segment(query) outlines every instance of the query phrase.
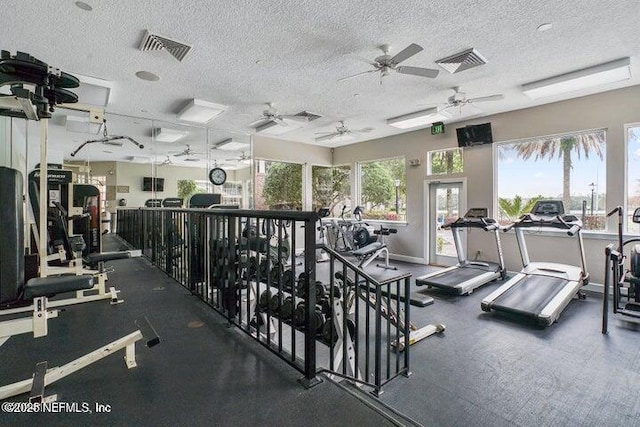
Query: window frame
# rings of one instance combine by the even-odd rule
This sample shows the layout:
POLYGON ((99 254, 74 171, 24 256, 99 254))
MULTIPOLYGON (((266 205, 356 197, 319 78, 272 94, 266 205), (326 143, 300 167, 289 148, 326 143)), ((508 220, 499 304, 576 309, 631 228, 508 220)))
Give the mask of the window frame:
MULTIPOLYGON (((407 174, 407 154, 402 154, 402 155, 379 158, 368 160, 355 161, 355 167, 352 168, 353 173, 352 186, 352 197, 356 206, 362 205, 362 167, 364 164, 398 159, 403 159, 405 163, 405 185, 408 185, 407 174)), ((405 208, 405 220, 399 220, 373 219, 362 218, 368 223, 379 224, 392 224, 402 226, 408 226, 407 215, 408 209, 405 208)), ((408 201, 407 193, 405 189, 405 205, 408 201)))
MULTIPOLYGON (((266 158, 253 158, 253 164, 251 180, 253 183, 252 187, 253 197, 252 205, 254 209, 258 198, 257 191, 257 187, 255 184, 256 180, 256 176, 259 172, 259 166, 261 161, 270 162, 286 163, 300 165, 302 169, 301 172, 302 179, 301 186, 301 202, 302 210, 306 210, 310 209, 310 205, 308 205, 307 194, 310 194, 306 187, 308 184, 307 174, 311 172, 307 162, 300 162, 288 161, 266 158)), ((266 167, 264 172, 266 175, 266 167)))
MULTIPOLYGON (((623 205, 623 211, 625 214, 625 220, 629 207, 629 194, 630 190, 629 179, 629 131, 630 128, 640 128, 640 121, 637 122, 627 123, 623 125, 624 139, 624 179, 623 186, 624 184, 623 205)), ((623 230, 623 234, 632 236, 636 236, 640 235, 640 233, 631 233, 628 228, 629 225, 628 222, 623 230)))
MULTIPOLYGON (((497 219, 499 211, 498 175, 499 147, 506 144, 522 143, 536 141, 553 138, 558 138, 575 135, 599 132, 604 132, 605 136, 605 155, 604 164, 605 168, 604 172, 605 182, 605 211, 607 211, 610 201, 608 198, 610 183, 606 180, 609 160, 609 156, 607 156, 608 138, 609 131, 608 127, 593 128, 562 132, 558 133, 500 141, 495 141, 492 145, 493 173, 493 207, 494 217, 497 219)), ((601 230, 592 230, 582 229, 582 234, 589 238, 602 239, 606 239, 617 232, 609 229, 609 221, 605 219, 605 228, 601 230)), ((536 231, 536 235, 549 236, 563 236, 569 238, 564 231, 549 229, 542 231, 536 231)), ((625 157, 625 187, 626 185, 626 159, 627 147, 625 143, 624 151, 625 157)), ((515 233, 515 230, 509 230, 508 233, 515 233)), ((625 204, 627 190, 625 188, 625 204)))

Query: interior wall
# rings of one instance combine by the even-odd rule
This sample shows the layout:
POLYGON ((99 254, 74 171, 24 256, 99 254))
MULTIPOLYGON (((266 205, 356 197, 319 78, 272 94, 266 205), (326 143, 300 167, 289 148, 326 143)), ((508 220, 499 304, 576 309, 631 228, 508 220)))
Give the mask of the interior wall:
POLYGON ((150 164, 146 164, 118 162, 116 169, 116 186, 129 186, 129 193, 116 192, 116 200, 124 198, 127 202, 127 207, 143 207, 146 200, 154 198, 162 199, 170 197, 177 197, 177 181, 183 179, 204 180, 208 180, 207 171, 200 168, 195 168, 174 166, 161 168, 157 168, 157 172, 155 176, 159 178, 164 178, 164 191, 157 193, 142 191, 143 178, 152 176, 150 164))
MULTIPOLYGON (((408 133, 336 148, 334 154, 334 164, 352 164, 356 162, 404 155, 408 159, 421 159, 421 165, 415 167, 407 166, 407 195, 408 215, 406 227, 399 227, 398 234, 388 241, 391 252, 413 259, 425 261, 427 244, 424 218, 427 199, 425 193, 425 181, 427 177, 426 151, 457 147, 455 128, 471 124, 491 122, 494 141, 499 142, 597 128, 607 128, 606 176, 607 188, 606 202, 608 210, 624 202, 625 175, 624 171, 625 159, 624 124, 640 121, 640 85, 628 88, 490 116, 449 125, 445 135, 431 135, 428 128, 408 133)), ((493 153, 492 145, 464 149, 464 175, 467 179, 467 207, 487 207, 492 216, 495 208, 493 153)), ((575 241, 563 236, 545 236, 528 239, 533 260, 535 254, 548 254, 545 260, 561 262, 575 253, 575 241), (549 248, 553 248, 553 253, 549 254, 549 248)), ((608 241, 585 233, 587 264, 592 273, 592 281, 601 282, 603 273, 603 249, 608 241)), ((479 250, 486 259, 496 259, 495 244, 488 233, 469 233, 467 253, 474 254, 479 250)), ((502 236, 506 265, 509 270, 516 271, 522 268, 513 233, 507 233, 502 236)), ((608 229, 614 232, 615 227, 611 222, 608 229)))
POLYGON ((315 165, 332 166, 332 149, 330 148, 275 139, 255 134, 254 138, 253 155, 254 159, 276 160, 284 162, 301 163, 315 165))

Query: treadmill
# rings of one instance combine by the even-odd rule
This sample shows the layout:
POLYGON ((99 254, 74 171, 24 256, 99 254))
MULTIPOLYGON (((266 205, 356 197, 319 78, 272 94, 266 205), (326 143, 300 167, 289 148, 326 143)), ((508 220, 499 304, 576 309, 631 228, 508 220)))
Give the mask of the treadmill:
POLYGON ((524 268, 506 283, 482 300, 481 305, 482 310, 506 313, 544 327, 549 326, 557 320, 564 309, 576 294, 583 299, 584 295, 579 289, 588 283, 589 276, 586 270, 585 254, 581 232, 582 223, 576 216, 564 213, 563 202, 556 200, 546 200, 535 203, 532 213, 524 215, 507 229, 514 229, 524 268), (581 267, 557 263, 541 262, 530 262, 523 231, 528 228, 543 229, 547 228, 565 230, 568 235, 577 237, 580 255, 581 267))
POLYGON ((499 232, 501 226, 493 219, 487 217, 487 208, 472 208, 462 217, 453 222, 445 224, 441 227, 451 229, 458 258, 458 263, 454 266, 416 278, 416 285, 440 288, 458 295, 468 295, 476 288, 500 278, 504 279, 506 272, 504 268, 504 264, 499 232), (499 261, 499 263, 466 259, 465 251, 462 244, 461 230, 475 228, 494 233, 499 261))

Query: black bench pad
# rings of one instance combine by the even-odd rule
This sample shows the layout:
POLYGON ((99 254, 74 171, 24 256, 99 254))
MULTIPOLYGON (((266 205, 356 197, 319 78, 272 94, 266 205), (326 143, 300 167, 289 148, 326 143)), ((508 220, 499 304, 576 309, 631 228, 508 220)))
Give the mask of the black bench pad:
POLYGON ((50 297, 60 293, 90 289, 93 287, 93 277, 89 275, 83 275, 79 276, 73 275, 62 276, 30 279, 25 286, 24 294, 24 298, 29 300, 38 297, 50 297))
POLYGON ((131 257, 129 251, 121 251, 119 253, 118 251, 114 252, 90 253, 84 260, 90 265, 95 265, 99 263, 99 262, 103 262, 122 259, 127 259, 131 257))
POLYGON ((353 251, 352 250, 351 254, 358 257, 363 256, 369 255, 370 254, 385 246, 380 242, 374 242, 361 248, 353 251))

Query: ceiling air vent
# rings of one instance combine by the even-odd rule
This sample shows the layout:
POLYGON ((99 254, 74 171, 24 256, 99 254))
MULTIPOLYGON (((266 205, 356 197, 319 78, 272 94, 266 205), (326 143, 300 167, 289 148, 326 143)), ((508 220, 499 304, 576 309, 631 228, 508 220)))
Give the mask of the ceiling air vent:
POLYGON ((471 48, 464 51, 436 61, 437 64, 447 71, 453 74, 483 65, 487 63, 487 61, 478 51, 473 48, 471 48))
POLYGON ((153 51, 166 50, 175 58, 179 61, 183 61, 186 56, 191 50, 193 46, 156 34, 152 34, 147 30, 140 44, 140 50, 145 51, 153 51))

